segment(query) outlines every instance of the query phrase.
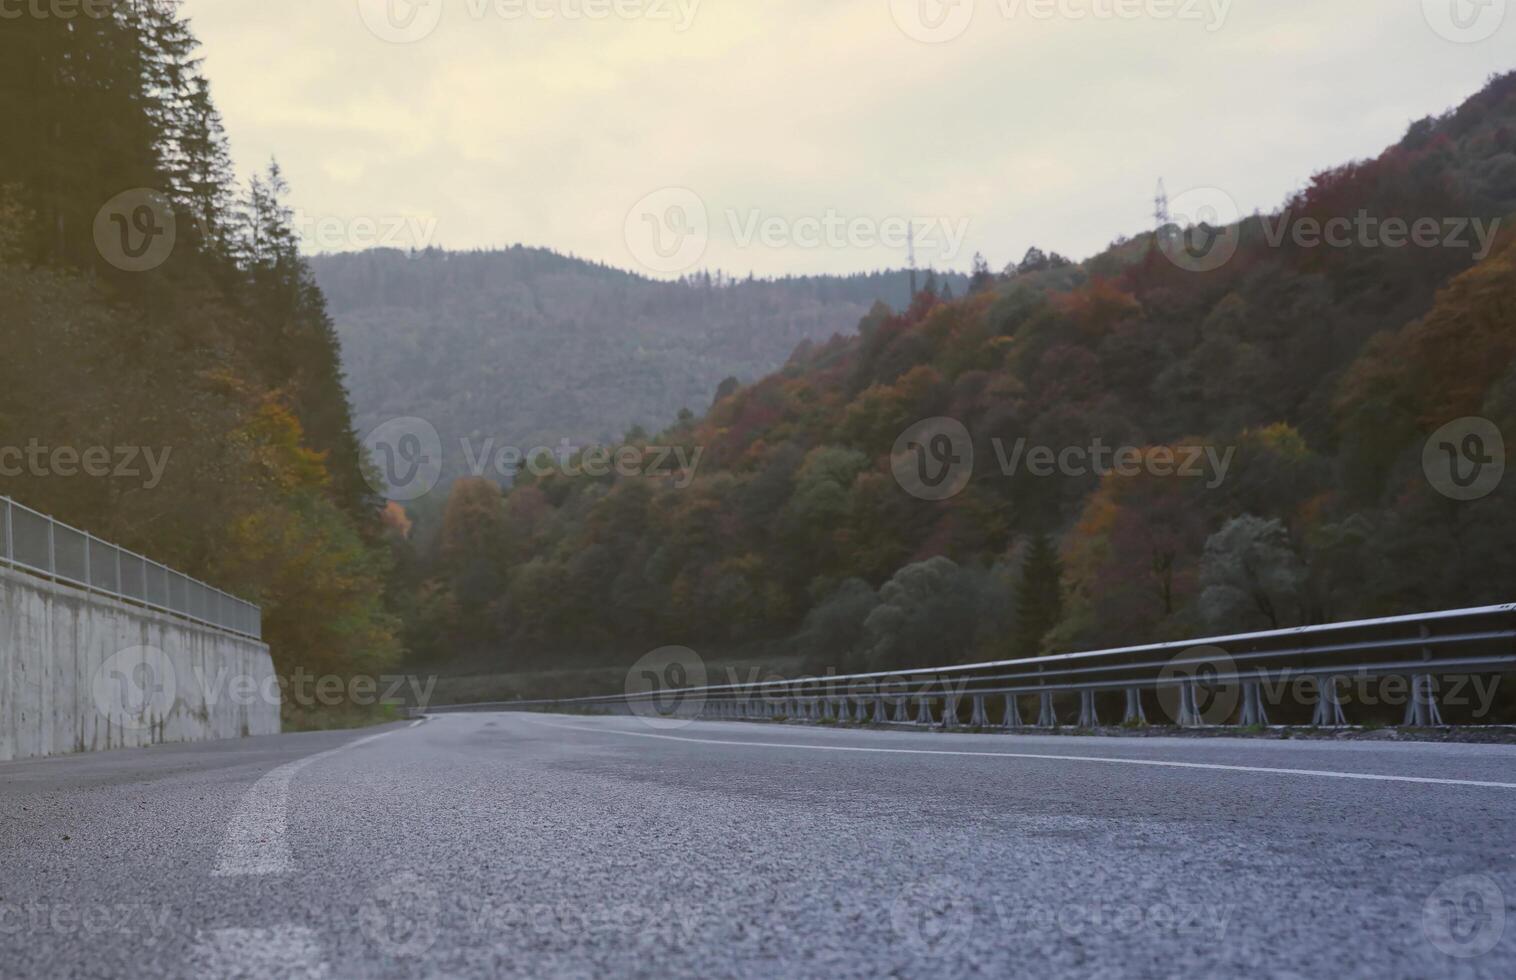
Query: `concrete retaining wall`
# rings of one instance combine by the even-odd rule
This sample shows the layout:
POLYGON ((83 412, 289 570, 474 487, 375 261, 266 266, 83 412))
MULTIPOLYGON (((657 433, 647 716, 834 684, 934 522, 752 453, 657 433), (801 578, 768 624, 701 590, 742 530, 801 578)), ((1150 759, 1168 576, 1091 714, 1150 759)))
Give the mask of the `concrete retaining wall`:
POLYGON ((183 620, 0 566, 0 760, 148 745, 279 733, 279 694, 269 649, 264 644, 191 624, 183 620))

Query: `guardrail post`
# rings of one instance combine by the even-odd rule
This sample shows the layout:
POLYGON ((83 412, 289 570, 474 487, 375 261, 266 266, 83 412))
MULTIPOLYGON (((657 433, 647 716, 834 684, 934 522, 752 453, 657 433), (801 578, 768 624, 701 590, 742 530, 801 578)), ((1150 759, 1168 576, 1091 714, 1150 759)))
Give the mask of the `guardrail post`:
POLYGON ((1056 713, 1053 706, 1052 693, 1044 690, 1040 695, 1039 727, 1055 729, 1059 727, 1056 713))
POLYGON ((918 698, 918 712, 916 723, 924 726, 931 727, 934 723, 933 713, 930 704, 930 699, 926 697, 918 698))
POLYGON ((1095 692, 1091 690, 1081 691, 1081 703, 1079 727, 1089 729, 1098 728, 1100 724, 1095 698, 1095 692))
POLYGON ((844 696, 839 703, 838 721, 842 723, 851 724, 853 720, 853 716, 851 700, 844 696))
MULTIPOLYGON (((1436 726, 1444 724, 1436 700, 1434 679, 1428 673, 1411 676, 1411 690, 1403 725, 1421 727, 1436 726)), ((1423 621, 1419 628, 1420 637, 1425 640, 1431 636, 1431 627, 1423 621)), ((1431 661, 1433 654, 1430 646, 1423 646, 1422 651, 1422 660, 1431 661)))
POLYGON ((1319 727, 1332 727, 1345 726, 1347 722, 1338 694, 1337 687, 1338 678, 1334 676, 1316 678, 1317 698, 1312 725, 1319 727))
POLYGON ((1141 688, 1126 688, 1126 705, 1123 723, 1127 725, 1146 725, 1147 721, 1141 699, 1141 688))
POLYGON ((895 708, 894 721, 898 724, 906 724, 910 722, 910 716, 908 700, 903 694, 895 698, 895 708))
POLYGON ((1261 685, 1256 681, 1244 681, 1242 685, 1242 710, 1241 723, 1244 727, 1261 726, 1268 726, 1268 719, 1265 707, 1263 703, 1261 685))
POLYGON ((1004 728, 1011 729, 1025 727, 1020 711, 1017 696, 1007 693, 1004 697, 1004 728))
POLYGON ((1418 674, 1411 677, 1411 691, 1402 726, 1423 727, 1432 727, 1444 725, 1436 700, 1434 680, 1430 674, 1418 674))
POLYGON ((951 693, 946 693, 943 698, 944 702, 941 726, 944 730, 949 730, 955 727, 957 723, 959 697, 951 693))
POLYGON ((1181 727, 1200 727, 1202 723, 1196 692, 1196 680, 1188 679, 1179 682, 1179 717, 1178 722, 1181 727))
POLYGON ((887 705, 881 693, 876 693, 873 714, 873 723, 878 724, 888 723, 889 719, 887 705))
POLYGON ((977 728, 990 728, 983 694, 973 696, 970 726, 977 728))

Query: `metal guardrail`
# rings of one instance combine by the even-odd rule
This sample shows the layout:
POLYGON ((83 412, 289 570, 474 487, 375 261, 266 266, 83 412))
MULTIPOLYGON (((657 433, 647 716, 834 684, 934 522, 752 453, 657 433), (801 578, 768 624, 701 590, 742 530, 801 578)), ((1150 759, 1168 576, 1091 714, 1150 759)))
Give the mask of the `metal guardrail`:
POLYGON ((200 624, 255 639, 261 639, 261 608, 153 561, 63 523, 5 497, 0 497, 0 561, 8 566, 193 621, 200 624))
POLYGON ((1060 719, 1053 698, 1059 694, 1079 694, 1078 727, 1099 726, 1098 693, 1125 692, 1122 724, 1146 724, 1145 691, 1166 695, 1165 709, 1180 726, 1235 723, 1247 726, 1268 724, 1265 692, 1291 683, 1305 686, 1314 709, 1313 724, 1325 727, 1346 725, 1338 687, 1344 678, 1397 676, 1408 679, 1403 725, 1442 725, 1437 693, 1438 678, 1516 671, 1516 603, 956 666, 688 687, 665 685, 650 677, 647 690, 615 695, 430 707, 427 711, 514 710, 618 711, 661 716, 921 725, 939 727, 1057 727, 1070 722, 1060 719), (1023 722, 1022 699, 1036 699, 1036 724, 1023 722), (1201 702, 1223 691, 1219 709, 1201 702))

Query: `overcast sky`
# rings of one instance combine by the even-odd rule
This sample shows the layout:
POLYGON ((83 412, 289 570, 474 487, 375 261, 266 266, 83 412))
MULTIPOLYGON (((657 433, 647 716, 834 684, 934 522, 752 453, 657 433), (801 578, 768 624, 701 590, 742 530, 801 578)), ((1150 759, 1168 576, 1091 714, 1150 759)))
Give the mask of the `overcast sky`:
POLYGON ((377 243, 465 248, 527 243, 663 276, 701 267, 762 275, 854 271, 904 264, 903 229, 912 222, 921 263, 966 269, 975 250, 1000 267, 1034 244, 1079 258, 1151 225, 1153 191, 1160 175, 1177 200, 1190 188, 1221 188, 1243 212, 1272 208, 1319 169, 1380 152, 1414 119, 1458 104, 1494 73, 1516 69, 1516 0, 419 0, 185 0, 243 174, 278 156, 313 252, 377 243))

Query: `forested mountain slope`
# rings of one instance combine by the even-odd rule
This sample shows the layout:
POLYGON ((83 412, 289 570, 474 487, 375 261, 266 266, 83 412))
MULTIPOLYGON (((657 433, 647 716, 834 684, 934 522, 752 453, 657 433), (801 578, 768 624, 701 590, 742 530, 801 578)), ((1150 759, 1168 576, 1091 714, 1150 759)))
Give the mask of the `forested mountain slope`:
POLYGON ((505 667, 551 661, 624 662, 650 647, 681 642, 707 652, 761 640, 804 651, 816 669, 932 663, 1474 604, 1516 598, 1516 481, 1508 476, 1480 500, 1457 500, 1431 434, 1468 416, 1516 434, 1516 231, 1502 225, 1516 213, 1516 75, 1503 76, 1447 116, 1418 122, 1382 156, 1322 173, 1274 213, 1241 222, 1235 255, 1217 268, 1197 272, 1147 233, 1073 267, 1035 261, 955 302, 924 292, 903 312, 870 314, 857 334, 801 350, 781 371, 725 395, 704 417, 679 423, 660 438, 705 454, 694 482, 553 474, 502 491, 474 481, 455 487, 436 551, 421 555, 433 651, 470 650, 505 667), (972 478, 950 499, 919 499, 899 477, 901 433, 932 416, 958 420, 973 440, 972 478), (1355 233, 1339 248, 1294 233, 1302 222, 1357 219, 1434 220, 1438 235, 1396 245, 1355 233), (1056 465, 1044 476, 1016 448, 1082 449, 1129 446, 1128 473, 1056 465), (1172 472, 1192 451, 1201 462, 1194 478, 1172 472))
MULTIPOLYGON (((499 251, 455 253, 437 250, 410 253, 388 250, 319 256, 311 260, 318 282, 331 304, 362 430, 396 417, 419 416, 437 428, 443 440, 447 479, 467 473, 467 457, 458 444, 464 438, 526 448, 618 438, 635 426, 656 429, 672 423, 682 409, 704 412, 724 378, 754 380, 779 367, 798 344, 848 332, 876 301, 906 305, 910 275, 904 271, 853 276, 734 281, 705 273, 676 282, 657 281, 543 250, 519 246, 499 251)), ((944 273, 944 287, 964 291, 966 277, 944 273)))
POLYGON ((277 166, 241 187, 232 173, 221 123, 176 3, 111 4, 99 16, 7 18, 0 39, 0 273, 0 493, 263 605, 264 631, 281 674, 374 671, 398 656, 397 621, 385 607, 389 550, 378 499, 368 485, 341 377, 337 340, 323 302, 299 254, 277 166))

